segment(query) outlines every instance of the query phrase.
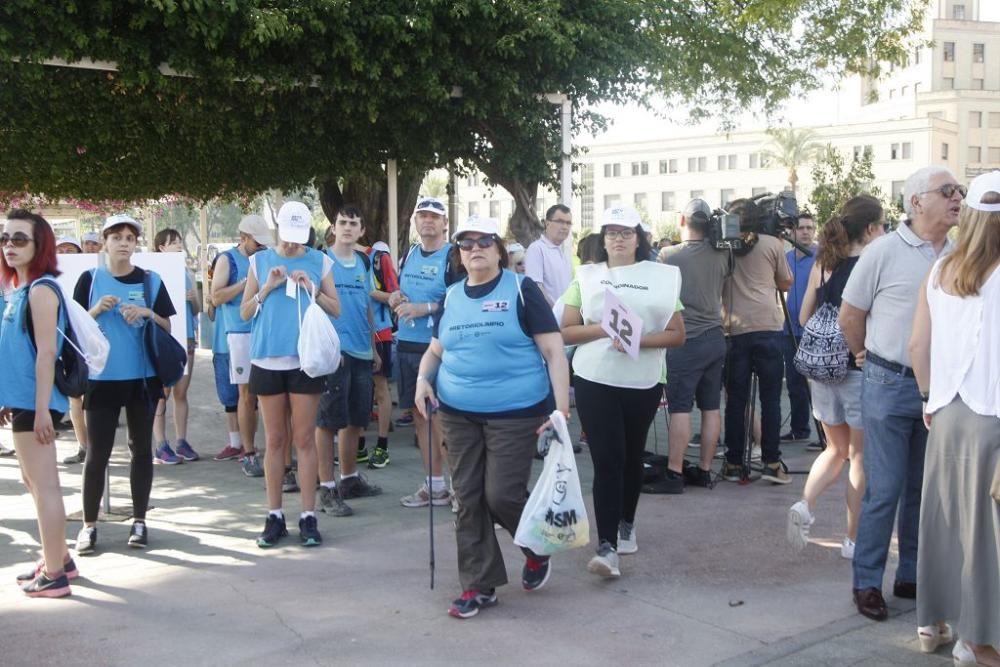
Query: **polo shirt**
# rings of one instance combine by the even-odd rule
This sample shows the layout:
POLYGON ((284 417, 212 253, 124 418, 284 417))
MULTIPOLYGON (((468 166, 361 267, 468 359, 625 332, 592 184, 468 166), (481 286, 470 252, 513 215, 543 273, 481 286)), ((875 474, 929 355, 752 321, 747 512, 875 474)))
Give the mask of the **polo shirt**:
POLYGON ((908 224, 902 224, 895 232, 875 240, 864 249, 843 291, 842 300, 867 313, 866 320, 865 348, 882 358, 908 367, 912 366, 909 345, 919 288, 936 260, 952 250, 953 244, 948 239, 938 254, 931 243, 917 236, 908 224))
POLYGON ((572 278, 572 268, 571 263, 561 245, 554 244, 543 234, 539 239, 530 244, 525 253, 525 275, 532 280, 542 285, 549 298, 554 301, 564 294, 572 278))
MULTIPOLYGON (((803 328, 799 322, 799 315, 809 281, 810 273, 814 264, 817 248, 814 244, 809 250, 814 254, 810 256, 797 257, 798 251, 793 248, 785 254, 791 271, 793 283, 786 297, 786 302, 795 337, 801 337, 803 328)), ((788 327, 786 322, 785 330, 787 334, 788 327)))

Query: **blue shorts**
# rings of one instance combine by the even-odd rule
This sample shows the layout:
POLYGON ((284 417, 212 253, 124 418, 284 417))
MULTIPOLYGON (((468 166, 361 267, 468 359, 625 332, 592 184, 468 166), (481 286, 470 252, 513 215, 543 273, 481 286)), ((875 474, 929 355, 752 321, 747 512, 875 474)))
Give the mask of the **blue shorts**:
POLYGON ((236 413, 239 397, 238 387, 230 382, 230 374, 229 370, 230 356, 228 353, 213 353, 213 362, 215 382, 218 399, 227 413, 236 413))
POLYGON ((372 403, 374 382, 372 372, 372 362, 344 354, 342 363, 338 370, 326 378, 326 391, 321 395, 317 418, 317 426, 326 430, 336 431, 349 426, 366 428, 371 418, 372 403))

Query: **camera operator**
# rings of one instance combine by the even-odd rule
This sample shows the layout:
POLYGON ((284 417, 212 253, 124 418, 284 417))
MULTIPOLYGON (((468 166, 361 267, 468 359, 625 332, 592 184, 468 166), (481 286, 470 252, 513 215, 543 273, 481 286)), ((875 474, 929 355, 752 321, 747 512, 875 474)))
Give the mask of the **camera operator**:
POLYGON ((723 284, 729 270, 729 254, 715 249, 708 238, 712 209, 703 199, 692 199, 685 207, 680 220, 682 243, 665 249, 663 263, 679 267, 682 276, 680 299, 685 308, 681 313, 685 325, 686 337, 684 346, 667 350, 667 384, 666 393, 669 413, 669 460, 666 475, 656 486, 661 493, 683 493, 685 484, 704 487, 711 487, 711 466, 721 431, 720 401, 726 346, 721 317, 723 284), (701 413, 700 465, 683 468, 685 452, 692 434, 691 411, 695 401, 701 413))
MULTIPOLYGON (((781 238, 768 234, 754 232, 757 238, 748 251, 735 257, 734 268, 724 291, 724 321, 729 333, 729 348, 725 381, 727 396, 725 415, 725 442, 727 450, 721 476, 728 481, 740 481, 743 476, 743 456, 745 444, 746 414, 753 372, 757 374, 760 386, 763 479, 779 484, 788 484, 790 480, 779 448, 780 426, 780 400, 784 363, 781 338, 785 320, 778 293, 789 289, 792 281, 781 238)), ((730 205, 729 213, 739 215, 741 229, 752 230, 764 216, 761 207, 751 199, 738 199, 730 205)))
POLYGON ((785 380, 789 397, 790 411, 790 430, 780 437, 781 442, 807 440, 811 435, 810 418, 810 396, 807 381, 794 367, 793 361, 798 343, 801 339, 803 327, 799 322, 799 314, 804 299, 809 276, 813 266, 816 247, 814 240, 817 225, 811 213, 803 212, 798 216, 793 234, 798 244, 812 252, 808 255, 798 248, 793 248, 785 254, 793 277, 793 282, 787 296, 787 304, 789 319, 784 328, 783 343, 785 380), (795 338, 794 342, 789 334, 789 322, 795 338))

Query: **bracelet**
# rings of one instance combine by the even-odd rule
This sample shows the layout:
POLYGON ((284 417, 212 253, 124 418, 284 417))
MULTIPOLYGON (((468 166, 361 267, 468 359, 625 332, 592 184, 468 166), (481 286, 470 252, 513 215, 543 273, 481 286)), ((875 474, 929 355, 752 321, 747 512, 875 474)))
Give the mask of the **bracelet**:
POLYGON ((420 374, 418 374, 416 380, 417 378, 417 382, 422 380, 430 385, 432 384, 429 379, 425 376, 420 374))

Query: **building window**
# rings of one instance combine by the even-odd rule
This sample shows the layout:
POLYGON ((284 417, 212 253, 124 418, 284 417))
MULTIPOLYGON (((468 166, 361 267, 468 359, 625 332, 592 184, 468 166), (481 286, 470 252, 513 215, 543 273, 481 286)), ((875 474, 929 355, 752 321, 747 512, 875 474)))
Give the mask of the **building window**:
POLYGON ((896 91, 894 88, 889 90, 889 98, 890 100, 895 98, 896 91))
POLYGON ((648 162, 635 162, 631 163, 631 175, 633 176, 648 175, 648 162))
POLYGON ((610 195, 604 195, 604 209, 612 208, 612 207, 620 204, 621 200, 620 195, 614 194, 610 195))
POLYGON ((955 59, 955 42, 943 42, 943 60, 946 62, 953 62, 955 59))
POLYGON ((916 48, 914 52, 914 64, 920 65, 921 61, 921 50, 920 48, 916 48))
POLYGON ((955 81, 954 77, 944 77, 942 87, 946 90, 953 90, 955 87, 955 81))
POLYGON ((661 192, 661 211, 666 212, 671 212, 676 210, 675 197, 675 192, 661 192))
POLYGON ((690 199, 703 198, 704 194, 704 190, 691 190, 690 193, 690 199))
POLYGON ((859 160, 863 157, 864 153, 864 147, 860 145, 855 145, 853 148, 853 158, 855 161, 859 160))
POLYGON ((984 63, 985 59, 985 43, 973 43, 973 63, 984 63))
POLYGON ((769 191, 766 187, 753 187, 751 192, 751 196, 754 197, 765 194, 769 191))
POLYGON ((499 220, 501 216, 500 209, 500 202, 494 200, 489 202, 489 217, 494 218, 499 220))
POLYGON ((890 151, 890 160, 896 160, 900 158, 900 144, 896 143, 892 143, 890 151))
POLYGON ((720 205, 725 207, 731 202, 735 199, 735 189, 721 189, 720 192, 720 205))
POLYGON ((941 158, 943 160, 949 160, 949 143, 942 143, 941 158))
POLYGON ((669 159, 668 170, 669 173, 678 173, 678 159, 669 159))
POLYGON ((698 157, 698 171, 702 172, 707 171, 707 157, 698 157))
POLYGON ((944 112, 942 111, 927 112, 927 117, 931 119, 944 119, 944 112))
POLYGON ((892 197, 892 202, 894 203, 902 208, 903 198, 905 185, 905 181, 892 181, 891 187, 892 197))
POLYGON ((952 8, 952 20, 966 20, 965 4, 955 4, 952 8))
POLYGON ((688 158, 688 172, 702 172, 707 171, 707 157, 699 157, 697 158, 688 158))
POLYGON ((477 187, 479 184, 479 176, 478 172, 474 172, 467 177, 467 183, 468 187, 477 187))
POLYGON ((907 86, 902 86, 901 89, 900 93, 901 97, 906 97, 909 91, 909 87, 907 86))
POLYGON ((604 165, 604 175, 606 178, 617 177, 621 176, 621 163, 608 163, 604 165))
POLYGON ((727 156, 723 155, 719 155, 717 159, 718 165, 718 170, 721 171, 727 170, 727 165, 728 163, 727 156))
POLYGON ((468 203, 468 216, 470 217, 478 215, 480 209, 479 202, 474 201, 468 203))
POLYGON ((749 153, 749 169, 756 169, 760 167, 760 157, 759 153, 749 153))
POLYGON ((970 128, 982 128, 982 111, 969 111, 969 122, 970 128))
POLYGON ((988 115, 988 123, 990 128, 1000 128, 1000 113, 996 112, 990 112, 988 115))
POLYGON ((981 159, 982 151, 980 147, 976 146, 970 146, 968 149, 968 162, 976 164, 981 163, 981 159))
POLYGON ((604 164, 604 177, 609 179, 612 175, 612 169, 613 165, 609 163, 605 163, 607 164, 604 164))
POLYGON ((991 165, 994 166, 1000 165, 1000 147, 988 147, 988 160, 991 165))
POLYGON ((731 170, 735 170, 737 165, 737 157, 734 153, 729 155, 720 155, 717 162, 719 171, 731 170))
POLYGON ((697 172, 697 158, 688 158, 688 172, 697 172))
POLYGON ((637 209, 641 209, 646 210, 647 204, 647 193, 635 193, 633 197, 634 207, 637 209))
POLYGON ((912 159, 912 142, 903 142, 901 147, 902 151, 902 159, 912 159))
POLYGON ((980 78, 973 78, 972 81, 971 89, 976 90, 984 90, 984 79, 980 78))
POLYGON ((659 160, 659 174, 664 174, 668 173, 668 160, 659 160))
POLYGON ((728 166, 729 170, 735 170, 737 167, 737 154, 730 154, 728 157, 728 166))

